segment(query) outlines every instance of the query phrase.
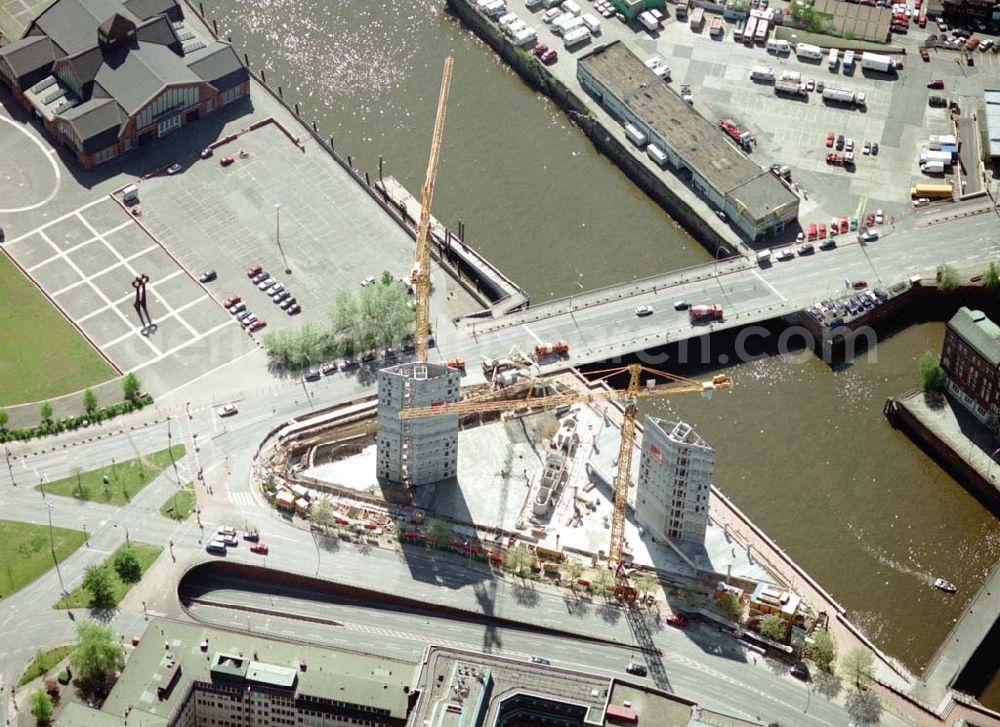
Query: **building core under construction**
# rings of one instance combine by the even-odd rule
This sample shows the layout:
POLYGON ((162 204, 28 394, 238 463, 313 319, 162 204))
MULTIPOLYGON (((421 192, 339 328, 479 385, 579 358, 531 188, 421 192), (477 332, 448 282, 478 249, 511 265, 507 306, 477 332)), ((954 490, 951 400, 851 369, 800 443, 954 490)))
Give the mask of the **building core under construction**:
POLYGON ((441 364, 425 363, 405 363, 380 370, 378 380, 377 476, 382 483, 399 483, 411 486, 429 484, 455 477, 457 473, 457 447, 459 420, 457 415, 445 415, 403 420, 399 418, 400 410, 458 402, 460 393, 460 372, 441 364))

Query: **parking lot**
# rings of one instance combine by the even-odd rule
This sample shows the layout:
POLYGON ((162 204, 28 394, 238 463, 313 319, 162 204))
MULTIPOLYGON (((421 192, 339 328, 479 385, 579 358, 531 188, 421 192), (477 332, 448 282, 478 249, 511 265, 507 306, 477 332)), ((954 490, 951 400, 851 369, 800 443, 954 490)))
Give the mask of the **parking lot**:
MULTIPOLYGON (((945 83, 944 94, 970 110, 1000 69, 1000 56, 990 53, 976 54, 974 67, 965 66, 954 51, 931 50, 929 63, 922 62, 916 52, 919 42, 937 29, 931 22, 925 30, 913 27, 908 35, 893 37, 893 42, 908 48, 904 70, 897 76, 874 74, 856 67, 852 75, 829 71, 826 58, 812 63, 767 52, 763 46, 748 46, 732 41, 733 23, 725 23, 721 40, 710 39, 707 19, 702 33, 694 33, 687 22, 675 19, 671 4, 661 29, 651 34, 638 24, 626 25, 613 18, 601 20, 601 30, 591 41, 568 50, 541 22, 542 7, 526 9, 524 0, 510 0, 508 8, 538 32, 539 41, 559 50, 559 59, 548 68, 576 91, 575 60, 599 44, 621 39, 642 58, 660 55, 671 69, 669 84, 678 91, 683 84, 691 87, 695 108, 713 122, 726 117, 757 138, 749 157, 765 169, 773 164, 790 165, 801 199, 799 221, 804 227, 811 221, 825 221, 834 216, 861 216, 863 211, 883 207, 890 217, 910 213, 910 189, 915 183, 936 181, 921 174, 918 164, 920 149, 926 146, 929 134, 953 134, 947 110, 928 108, 928 96, 927 81, 941 78, 945 83), (756 84, 749 79, 753 66, 770 66, 778 75, 784 70, 800 71, 804 83, 808 78, 831 86, 866 93, 866 107, 860 110, 826 104, 817 92, 809 92, 803 101, 775 95, 773 84, 756 84), (833 167, 826 164, 825 134, 828 130, 856 141, 855 167, 833 167), (879 143, 878 157, 862 154, 866 141, 879 143)), ((594 12, 588 2, 583 12, 594 12)))
POLYGON ((114 201, 105 196, 47 223, 7 245, 8 252, 122 371, 134 371, 150 386, 160 391, 176 386, 254 348, 239 327, 219 309, 208 293, 170 258, 114 201), (132 281, 140 274, 148 275, 147 306, 153 325, 143 325, 133 305, 135 297, 132 281))
POLYGON ((336 289, 358 290, 362 280, 388 269, 398 276, 409 272, 413 240, 386 215, 373 213, 374 203, 315 143, 310 143, 305 154, 271 123, 216 149, 210 158, 182 161, 179 173, 159 175, 139 183, 143 223, 192 271, 216 270, 218 278, 207 286, 219 302, 236 294, 266 326, 255 335, 261 336, 270 330, 326 321, 336 289), (258 264, 289 291, 301 308, 301 313, 291 317, 247 278, 247 270, 258 264), (228 167, 219 163, 226 156, 235 159, 228 167))

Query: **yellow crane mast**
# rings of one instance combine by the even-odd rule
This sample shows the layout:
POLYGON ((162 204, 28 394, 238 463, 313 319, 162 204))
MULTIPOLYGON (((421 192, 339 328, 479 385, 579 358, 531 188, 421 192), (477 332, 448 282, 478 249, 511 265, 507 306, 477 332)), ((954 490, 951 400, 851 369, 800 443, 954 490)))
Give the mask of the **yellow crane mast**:
POLYGON ((440 153, 448 97, 454 59, 449 55, 445 60, 440 89, 429 160, 425 180, 422 189, 421 209, 415 244, 414 263, 410 278, 415 290, 415 360, 422 363, 427 363, 428 340, 430 335, 429 324, 429 312, 431 289, 430 264, 430 212, 440 153))
POLYGON ((445 403, 403 410, 398 414, 401 420, 441 415, 459 415, 473 413, 496 413, 540 411, 573 404, 616 401, 624 403, 624 416, 614 489, 614 507, 607 563, 618 579, 617 593, 631 600, 634 595, 622 573, 624 542, 624 530, 632 456, 635 442, 637 403, 640 398, 691 393, 700 393, 709 397, 714 391, 732 388, 732 381, 728 376, 718 375, 707 381, 698 381, 647 368, 639 364, 632 364, 627 367, 596 372, 602 381, 626 372, 630 375, 626 390, 604 389, 533 397, 534 387, 530 388, 522 397, 523 387, 516 387, 519 398, 500 400, 489 397, 478 397, 454 403, 445 403), (643 372, 650 375, 645 386, 641 385, 643 372), (669 383, 655 384, 655 378, 665 378, 669 383))

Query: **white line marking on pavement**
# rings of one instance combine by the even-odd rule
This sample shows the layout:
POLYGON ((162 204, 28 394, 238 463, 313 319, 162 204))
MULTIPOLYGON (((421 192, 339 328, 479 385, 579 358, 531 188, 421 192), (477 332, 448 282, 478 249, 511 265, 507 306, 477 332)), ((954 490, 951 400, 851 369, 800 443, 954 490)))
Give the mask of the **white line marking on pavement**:
POLYGON ((228 320, 197 336, 172 349, 164 352, 155 357, 133 367, 131 371, 138 371, 150 365, 158 362, 196 343, 220 330, 225 326, 232 325, 234 321, 228 320))
POLYGON ((56 150, 51 147, 47 149, 41 140, 28 130, 33 127, 19 124, 4 116, 0 116, 0 120, 10 124, 13 128, 27 136, 43 153, 53 169, 55 176, 54 186, 48 197, 32 205, 16 208, 0 209, 0 213, 12 213, 29 211, 40 207, 46 204, 54 198, 58 192, 61 182, 61 170, 55 158, 56 150))
POLYGON ((9 241, 7 244, 10 245, 38 233, 47 228, 79 213, 95 205, 108 200, 107 195, 102 197, 84 205, 77 209, 48 222, 33 230, 9 241))
POLYGON ((542 345, 543 341, 529 328, 527 324, 522 324, 522 326, 527 333, 535 340, 537 344, 542 345))
POLYGON ((776 295, 784 302, 787 302, 788 299, 777 290, 776 288, 763 278, 757 270, 752 270, 753 274, 776 295))
MULTIPOLYGON (((53 293, 53 297, 57 297, 68 291, 86 283, 94 277, 102 275, 123 265, 125 263, 119 262, 100 270, 96 275, 86 279, 77 281, 53 293)), ((126 261, 130 261, 154 249, 158 249, 157 245, 154 244, 126 258, 126 261)), ((114 301, 115 306, 132 298, 134 294, 127 294, 114 301)), ((83 318, 77 319, 78 323, 90 317, 104 308, 97 310, 83 318)), ((181 274, 182 270, 178 272, 157 282, 162 282, 170 277, 177 274, 181 274)))

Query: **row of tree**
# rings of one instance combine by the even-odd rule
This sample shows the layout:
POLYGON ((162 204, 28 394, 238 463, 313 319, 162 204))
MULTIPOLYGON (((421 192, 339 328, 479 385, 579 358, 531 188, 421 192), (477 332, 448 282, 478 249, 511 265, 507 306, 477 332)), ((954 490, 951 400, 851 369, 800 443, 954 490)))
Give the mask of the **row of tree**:
POLYGON ((412 335, 414 315, 407 287, 386 270, 378 283, 364 287, 356 294, 340 289, 334 297, 334 306, 327 322, 322 325, 308 323, 296 330, 272 330, 264 336, 263 343, 268 354, 287 368, 302 368, 338 357, 348 356, 385 347, 398 345, 407 337, 412 335))
MULTIPOLYGON (((936 277, 939 290, 943 292, 950 292, 955 290, 961 285, 961 279, 956 266, 945 264, 938 267, 936 277)), ((981 275, 981 284, 984 289, 995 289, 1000 287, 1000 265, 991 261, 981 275)))

